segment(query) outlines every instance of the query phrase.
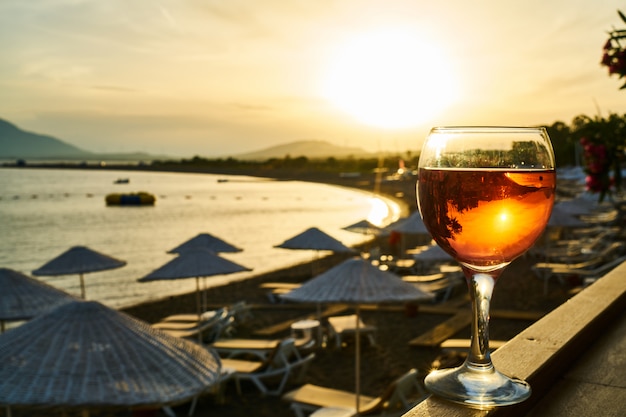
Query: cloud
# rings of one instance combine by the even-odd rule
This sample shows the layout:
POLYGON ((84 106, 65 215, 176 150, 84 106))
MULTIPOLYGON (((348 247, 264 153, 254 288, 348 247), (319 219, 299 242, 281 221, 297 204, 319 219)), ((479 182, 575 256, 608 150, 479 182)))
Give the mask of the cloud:
MULTIPOLYGON (((0 90, 7 99, 0 101, 0 117, 65 139, 87 149, 135 147, 176 152, 185 155, 261 148, 265 145, 311 137, 364 142, 375 148, 382 133, 365 127, 321 99, 320 80, 333 49, 347 37, 387 25, 417 27, 426 39, 432 38, 450 57, 463 85, 458 89, 465 96, 457 105, 427 123, 490 122, 544 123, 556 118, 567 120, 582 112, 593 112, 594 97, 603 109, 626 110, 623 90, 598 65, 600 50, 608 29, 621 24, 616 12, 622 2, 610 0, 601 5, 581 0, 530 1, 513 3, 491 0, 477 4, 456 0, 444 3, 391 0, 384 2, 318 0, 314 1, 252 0, 208 1, 204 0, 133 2, 118 0, 4 0, 0 2, 0 48, 4 53, 0 71, 0 90)), ((393 132, 394 143, 410 144, 421 131, 393 132)))

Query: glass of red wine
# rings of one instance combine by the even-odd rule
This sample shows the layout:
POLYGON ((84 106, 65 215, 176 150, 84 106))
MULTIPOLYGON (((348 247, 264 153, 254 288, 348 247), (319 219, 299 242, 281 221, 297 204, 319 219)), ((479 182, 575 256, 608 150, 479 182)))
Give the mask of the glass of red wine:
POLYGON ((539 127, 438 127, 432 129, 425 141, 419 160, 417 190, 418 207, 425 224, 436 243, 458 261, 464 271, 472 304, 471 344, 467 359, 459 368, 434 370, 425 377, 425 387, 434 394, 455 402, 482 409, 519 403, 530 397, 531 389, 527 382, 506 376, 494 368, 489 352, 489 309, 494 285, 506 266, 529 249, 544 230, 550 216, 554 200, 556 181, 554 153, 546 129, 539 127))

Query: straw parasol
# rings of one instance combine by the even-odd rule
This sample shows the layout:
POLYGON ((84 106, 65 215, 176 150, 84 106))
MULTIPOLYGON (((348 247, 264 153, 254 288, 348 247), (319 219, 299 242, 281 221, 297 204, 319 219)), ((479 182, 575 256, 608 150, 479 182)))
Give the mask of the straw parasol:
POLYGON ((325 250, 335 252, 355 252, 355 250, 345 245, 340 241, 315 227, 312 227, 274 247, 280 248, 302 250, 317 250, 315 251, 325 250))
POLYGON ((251 271, 251 269, 221 257, 215 253, 209 250, 201 248, 192 248, 181 252, 177 257, 142 278, 138 279, 139 282, 146 282, 158 280, 173 280, 191 278, 196 278, 196 294, 198 315, 199 321, 202 313, 202 307, 200 297, 201 293, 199 281, 200 277, 231 274, 238 272, 251 271))
POLYGON ((84 300, 86 297, 83 275, 85 273, 95 272, 119 268, 126 265, 126 262, 98 252, 85 246, 75 246, 45 264, 31 273, 36 276, 53 276, 75 274, 79 274, 81 290, 81 296, 84 300))
POLYGON ((59 305, 76 299, 63 291, 37 280, 22 273, 8 268, 0 268, 0 287, 2 290, 0 293, 0 332, 4 332, 5 328, 5 321, 14 321, 30 319, 59 305))
POLYGON ((430 240, 430 234, 423 221, 419 211, 415 211, 407 217, 404 217, 389 225, 384 228, 382 232, 389 233, 393 232, 401 234, 401 243, 400 252, 405 254, 406 248, 406 235, 420 235, 427 236, 430 240))
POLYGON ((394 231, 399 233, 408 234, 430 234, 424 223, 421 216, 419 211, 415 211, 407 217, 404 217, 389 225, 384 228, 384 231, 394 231))
POLYGON ((222 253, 229 252, 227 253, 241 252, 241 249, 219 238, 207 233, 201 233, 171 250, 167 253, 180 253, 183 251, 194 248, 204 248, 216 253, 222 253))
MULTIPOLYGON (((337 253, 355 253, 355 250, 345 245, 340 241, 316 227, 312 227, 273 247, 294 250, 314 250, 319 257, 319 251, 329 251, 337 253)), ((312 263, 312 276, 314 273, 314 263, 312 263)))
MULTIPOLYGON (((199 234, 167 252, 168 253, 180 254, 181 253, 188 250, 197 248, 209 250, 217 254, 222 253, 235 253, 240 252, 243 250, 231 244, 220 238, 214 236, 208 233, 201 233, 199 234)), ((207 304, 207 296, 206 291, 207 287, 206 283, 206 279, 203 279, 202 300, 203 305, 202 309, 205 309, 207 304)))
POLYGON ((429 263, 432 264, 437 264, 452 261, 455 259, 437 244, 431 244, 423 250, 418 253, 412 254, 411 256, 424 270, 424 265, 429 263))
POLYGON ((286 301, 300 302, 354 304, 356 311, 356 325, 355 334, 356 340, 355 353, 356 357, 355 374, 356 410, 358 415, 360 394, 360 339, 359 332, 360 304, 388 302, 403 302, 423 300, 431 300, 433 295, 423 291, 404 281, 396 275, 390 272, 381 270, 362 258, 355 257, 347 260, 312 279, 306 282, 301 286, 282 296, 286 301))
POLYGON ((378 235, 383 230, 378 226, 372 223, 369 220, 365 219, 360 221, 359 221, 350 225, 343 227, 343 229, 351 232, 364 234, 367 235, 378 235))
POLYGON ((109 308, 96 301, 79 301, 67 303, 19 327, 0 335, 0 404, 9 407, 50 407, 82 409, 97 408, 159 407, 187 401, 207 391, 219 378, 221 364, 215 354, 191 342, 170 336, 137 319, 109 308))

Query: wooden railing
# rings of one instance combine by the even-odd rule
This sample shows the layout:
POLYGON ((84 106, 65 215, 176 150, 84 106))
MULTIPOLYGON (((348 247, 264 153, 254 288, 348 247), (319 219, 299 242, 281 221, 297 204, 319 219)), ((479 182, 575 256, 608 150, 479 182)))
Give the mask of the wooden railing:
POLYGON ((623 314, 626 309, 626 261, 550 313, 529 327, 492 354, 495 367, 504 373, 529 381, 534 392, 530 399, 517 405, 488 410, 478 410, 465 407, 431 396, 406 413, 403 417, 437 417, 524 416, 550 389, 554 384, 597 339, 614 320, 624 319, 623 314))

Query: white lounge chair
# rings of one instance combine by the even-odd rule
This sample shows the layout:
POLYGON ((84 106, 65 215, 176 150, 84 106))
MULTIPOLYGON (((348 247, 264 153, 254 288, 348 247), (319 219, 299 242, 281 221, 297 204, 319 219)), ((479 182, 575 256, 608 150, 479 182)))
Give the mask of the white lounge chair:
POLYGON ((261 289, 267 290, 267 296, 270 302, 274 303, 278 303, 282 301, 280 296, 286 294, 294 289, 299 288, 302 284, 297 283, 277 282, 268 282, 260 284, 261 289))
POLYGON ((563 280, 563 277, 572 276, 576 276, 584 279, 588 283, 604 275, 622 263, 626 261, 626 255, 622 255, 610 261, 604 262, 593 268, 571 268, 567 266, 559 266, 561 267, 554 266, 547 269, 544 272, 548 278, 553 276, 563 280))
MULTIPOLYGON (((282 339, 255 339, 233 338, 223 338, 215 341, 208 346, 213 349, 226 358, 233 358, 245 355, 250 355, 255 356, 262 360, 266 359, 269 355, 280 343, 282 339)), ((311 337, 307 338, 294 338, 294 346, 299 352, 311 348, 315 344, 315 340, 311 337)))
POLYGON ((565 262, 539 262, 532 266, 531 269, 537 277, 544 280, 544 294, 548 294, 548 284, 550 279, 554 277, 558 279, 563 285, 565 276, 578 276, 587 277, 599 274, 593 271, 599 270, 600 273, 610 271, 603 266, 613 261, 618 256, 623 254, 625 245, 624 242, 613 242, 608 244, 599 251, 588 252, 584 258, 578 258, 569 260, 565 262))
POLYGON ((304 357, 302 357, 294 345, 294 339, 288 338, 281 341, 265 360, 261 361, 256 361, 227 358, 221 360, 223 367, 235 370, 234 377, 239 395, 242 395, 241 385, 241 381, 247 380, 252 382, 259 390, 264 395, 281 395, 291 377, 300 381, 306 373, 308 366, 315 356, 313 352, 304 357), (273 390, 269 384, 273 381, 278 383, 273 390))
POLYGON ((423 275, 409 275, 401 277, 403 281, 410 283, 419 289, 427 293, 431 293, 433 295, 432 302, 443 302, 448 300, 454 291, 456 287, 463 285, 465 281, 463 277, 463 273, 459 271, 454 272, 438 273, 423 275))
MULTIPOLYGON (((428 396, 423 389, 416 370, 412 369, 392 382, 380 396, 376 397, 359 395, 359 415, 366 416, 391 415, 400 415, 428 396)), ((356 394, 352 392, 323 387, 311 384, 307 384, 285 394, 282 399, 291 403, 291 408, 298 417, 304 417, 309 413, 322 408, 335 408, 345 410, 352 410, 356 415, 356 394)))
POLYGON ((163 321, 152 324, 152 327, 159 329, 173 336, 183 338, 191 338, 196 337, 201 341, 209 343, 220 337, 223 333, 228 332, 228 328, 233 325, 234 319, 226 308, 216 310, 214 314, 207 320, 193 321, 163 321))

